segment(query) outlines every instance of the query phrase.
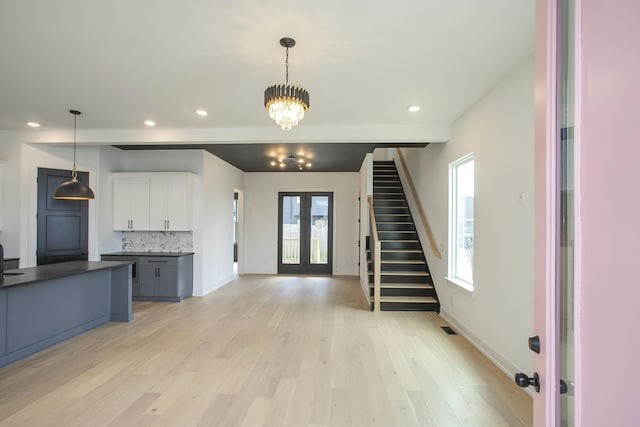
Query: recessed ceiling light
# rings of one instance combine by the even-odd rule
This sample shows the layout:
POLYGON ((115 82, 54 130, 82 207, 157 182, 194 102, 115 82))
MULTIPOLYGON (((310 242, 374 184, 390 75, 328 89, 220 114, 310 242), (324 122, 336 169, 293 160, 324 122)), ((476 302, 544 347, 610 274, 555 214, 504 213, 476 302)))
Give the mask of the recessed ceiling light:
POLYGON ((198 116, 204 117, 208 116, 208 112, 207 111, 202 109, 199 109, 195 111, 198 116))
POLYGON ((39 123, 33 122, 28 122, 27 125, 34 128, 37 128, 41 126, 39 123))
POLYGON ((156 122, 151 120, 145 120, 144 123, 146 126, 152 127, 156 125, 156 122))
POLYGON ((413 105, 408 107, 408 111, 413 113, 416 112, 420 111, 420 108, 422 108, 418 105, 413 105))

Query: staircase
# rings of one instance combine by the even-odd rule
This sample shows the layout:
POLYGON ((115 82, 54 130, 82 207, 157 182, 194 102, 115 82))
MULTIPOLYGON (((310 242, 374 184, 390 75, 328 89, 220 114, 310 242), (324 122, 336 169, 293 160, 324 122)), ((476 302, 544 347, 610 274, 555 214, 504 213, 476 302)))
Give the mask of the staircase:
MULTIPOLYGON (((374 161, 373 180, 374 188, 373 205, 377 226, 378 237, 381 243, 381 310, 439 311, 440 306, 429 270, 395 165, 393 161, 374 161)), ((374 294, 374 283, 373 266, 369 250, 369 282, 371 301, 374 294)))

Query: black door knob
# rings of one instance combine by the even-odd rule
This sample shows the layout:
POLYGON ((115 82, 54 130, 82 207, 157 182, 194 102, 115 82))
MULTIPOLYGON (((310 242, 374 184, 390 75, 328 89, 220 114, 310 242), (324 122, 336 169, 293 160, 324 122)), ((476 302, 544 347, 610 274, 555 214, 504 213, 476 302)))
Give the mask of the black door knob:
POLYGON ((540 339, 538 335, 527 338, 529 339, 528 340, 528 345, 531 351, 532 351, 539 354, 540 352, 540 339))
POLYGON ((523 373, 516 373, 514 378, 515 382, 519 387, 526 388, 530 386, 534 386, 536 392, 540 392, 540 384, 539 377, 538 373, 534 372, 533 377, 529 377, 523 373))
POLYGON ((564 380, 560 379, 560 394, 564 394, 568 393, 568 386, 566 382, 564 380))

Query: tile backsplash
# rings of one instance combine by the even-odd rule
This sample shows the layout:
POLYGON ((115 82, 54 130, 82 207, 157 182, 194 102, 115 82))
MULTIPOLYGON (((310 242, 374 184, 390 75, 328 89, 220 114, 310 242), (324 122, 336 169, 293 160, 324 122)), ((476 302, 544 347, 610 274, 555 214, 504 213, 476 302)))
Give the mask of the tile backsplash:
POLYGON ((122 250, 126 252, 136 252, 140 251, 153 252, 193 252, 193 233, 189 231, 185 232, 169 231, 124 231, 122 234, 122 250))

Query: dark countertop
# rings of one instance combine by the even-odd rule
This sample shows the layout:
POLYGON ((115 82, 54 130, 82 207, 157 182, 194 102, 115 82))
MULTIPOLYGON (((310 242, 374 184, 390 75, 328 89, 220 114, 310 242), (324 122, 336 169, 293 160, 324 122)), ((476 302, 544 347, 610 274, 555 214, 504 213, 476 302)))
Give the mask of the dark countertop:
POLYGON ((61 263, 38 266, 19 269, 7 270, 6 273, 24 273, 19 275, 7 275, 0 279, 0 289, 6 288, 14 286, 62 278, 104 269, 109 269, 125 265, 132 264, 128 261, 71 261, 61 263))
POLYGON ((100 255, 109 256, 143 256, 164 257, 179 257, 183 256, 194 255, 194 252, 132 252, 120 251, 122 252, 104 253, 100 255))

